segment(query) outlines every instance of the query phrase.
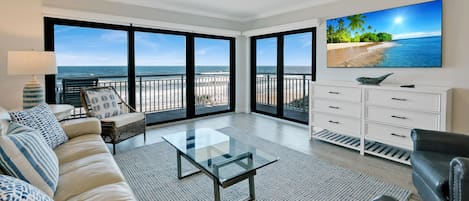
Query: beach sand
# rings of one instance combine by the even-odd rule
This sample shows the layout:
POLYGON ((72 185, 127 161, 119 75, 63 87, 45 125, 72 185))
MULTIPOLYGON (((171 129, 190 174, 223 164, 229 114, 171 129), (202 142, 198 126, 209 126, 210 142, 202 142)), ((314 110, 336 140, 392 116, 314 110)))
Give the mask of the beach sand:
POLYGON ((328 44, 328 67, 372 67, 381 62, 384 56, 384 51, 388 48, 392 47, 396 45, 394 42, 379 42, 377 43, 352 43, 332 44, 328 44))

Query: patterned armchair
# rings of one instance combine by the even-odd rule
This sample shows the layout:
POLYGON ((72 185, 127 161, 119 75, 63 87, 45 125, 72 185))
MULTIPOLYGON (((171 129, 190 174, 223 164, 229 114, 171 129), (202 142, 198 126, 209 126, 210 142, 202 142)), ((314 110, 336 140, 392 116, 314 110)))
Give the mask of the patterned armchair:
POLYGON ((107 86, 109 87, 99 87, 81 88, 81 101, 88 117, 95 117, 101 120, 102 136, 105 142, 113 144, 113 152, 115 155, 115 146, 122 141, 143 133, 145 143, 146 141, 146 125, 145 114, 140 112, 136 112, 136 110, 127 104, 118 94, 113 87, 107 86))

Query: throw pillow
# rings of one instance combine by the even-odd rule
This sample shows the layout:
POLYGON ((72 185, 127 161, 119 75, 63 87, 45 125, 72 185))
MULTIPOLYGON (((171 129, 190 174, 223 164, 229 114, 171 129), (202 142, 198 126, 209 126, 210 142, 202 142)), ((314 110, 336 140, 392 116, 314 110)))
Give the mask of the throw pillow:
POLYGON ((46 141, 49 146, 53 149, 67 141, 68 141, 68 138, 55 116, 46 103, 42 103, 32 108, 21 111, 15 112, 10 112, 10 114, 12 121, 32 128, 39 131, 46 141))
POLYGON ((5 135, 6 132, 8 127, 9 122, 11 119, 7 111, 4 109, 0 107, 0 135, 5 135))
POLYGON ((59 169, 58 160, 53 150, 49 147, 41 136, 34 130, 28 127, 15 123, 11 123, 6 136, 0 136, 0 169, 6 174, 18 178, 35 186, 51 197, 53 196, 57 186, 59 177, 59 169))
POLYGON ((99 119, 107 118, 121 114, 122 112, 118 103, 118 98, 115 92, 112 88, 98 88, 94 89, 88 89, 85 91, 88 104, 91 106, 91 115, 99 119))
POLYGON ((37 188, 19 179, 4 175, 0 175, 0 200, 10 201, 54 201, 43 192, 37 188))

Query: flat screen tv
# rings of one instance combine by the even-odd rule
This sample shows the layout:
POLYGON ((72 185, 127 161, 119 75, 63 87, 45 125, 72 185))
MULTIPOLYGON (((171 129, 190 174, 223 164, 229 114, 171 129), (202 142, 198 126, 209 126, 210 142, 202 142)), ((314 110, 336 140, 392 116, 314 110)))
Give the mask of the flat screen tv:
POLYGON ((442 0, 434 0, 434 1, 401 7, 337 18, 327 20, 327 64, 329 68, 352 67, 396 67, 409 68, 416 67, 429 68, 442 66, 442 0))

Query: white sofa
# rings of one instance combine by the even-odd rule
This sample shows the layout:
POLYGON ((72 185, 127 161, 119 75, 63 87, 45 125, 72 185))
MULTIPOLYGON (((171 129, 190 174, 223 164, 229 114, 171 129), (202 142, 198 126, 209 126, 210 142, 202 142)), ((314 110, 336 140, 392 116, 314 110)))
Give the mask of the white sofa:
POLYGON ((136 199, 132 191, 125 180, 119 168, 115 162, 110 152, 100 136, 101 128, 99 120, 94 118, 72 120, 62 123, 62 127, 69 138, 69 141, 61 145, 54 150, 59 160, 60 175, 57 189, 53 199, 56 201, 63 201, 68 200, 72 201, 81 200, 104 201, 131 201, 136 199))

